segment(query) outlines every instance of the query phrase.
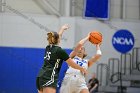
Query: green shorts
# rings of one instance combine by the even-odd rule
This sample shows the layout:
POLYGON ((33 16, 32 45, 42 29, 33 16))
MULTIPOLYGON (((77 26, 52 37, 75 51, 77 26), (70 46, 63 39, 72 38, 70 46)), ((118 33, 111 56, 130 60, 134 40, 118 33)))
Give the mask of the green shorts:
POLYGON ((49 70, 49 72, 47 71, 40 70, 38 77, 36 79, 36 86, 38 90, 42 89, 44 87, 52 87, 56 89, 57 85, 58 75, 57 74, 53 75, 52 76, 52 72, 51 74, 49 70))

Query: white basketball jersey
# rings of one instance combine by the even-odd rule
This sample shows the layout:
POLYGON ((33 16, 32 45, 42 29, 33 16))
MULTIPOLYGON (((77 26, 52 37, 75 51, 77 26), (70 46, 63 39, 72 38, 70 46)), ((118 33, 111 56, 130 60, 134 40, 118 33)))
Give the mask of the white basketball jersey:
MULTIPOLYGON (((82 58, 76 56, 76 57, 73 58, 74 62, 79 65, 85 68, 86 70, 88 67, 88 61, 84 59, 80 59, 82 58)), ((82 72, 79 70, 75 69, 70 66, 69 67, 66 73, 71 74, 80 74, 82 72)))

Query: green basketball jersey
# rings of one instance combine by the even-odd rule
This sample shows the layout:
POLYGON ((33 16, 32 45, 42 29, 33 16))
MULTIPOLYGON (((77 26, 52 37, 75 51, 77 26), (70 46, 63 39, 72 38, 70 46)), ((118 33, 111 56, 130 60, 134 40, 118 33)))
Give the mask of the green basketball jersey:
POLYGON ((46 47, 44 59, 44 63, 43 68, 47 70, 50 69, 48 70, 53 70, 54 68, 58 69, 56 71, 60 72, 58 71, 60 70, 63 60, 66 61, 69 57, 69 56, 61 47, 52 45, 50 45, 46 47))
POLYGON ((42 79, 41 86, 48 86, 52 84, 54 85, 52 86, 56 85, 59 73, 63 60, 66 61, 69 57, 69 56, 61 47, 53 45, 49 45, 46 47, 44 59, 44 63, 39 73, 38 77, 40 77, 42 79))

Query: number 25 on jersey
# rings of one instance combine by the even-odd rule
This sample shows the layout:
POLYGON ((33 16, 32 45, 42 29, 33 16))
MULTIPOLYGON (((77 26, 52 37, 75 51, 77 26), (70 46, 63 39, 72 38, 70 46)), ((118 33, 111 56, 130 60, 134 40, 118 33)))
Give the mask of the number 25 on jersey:
POLYGON ((51 52, 46 52, 46 56, 45 55, 44 60, 46 58, 47 60, 51 60, 50 59, 51 52))

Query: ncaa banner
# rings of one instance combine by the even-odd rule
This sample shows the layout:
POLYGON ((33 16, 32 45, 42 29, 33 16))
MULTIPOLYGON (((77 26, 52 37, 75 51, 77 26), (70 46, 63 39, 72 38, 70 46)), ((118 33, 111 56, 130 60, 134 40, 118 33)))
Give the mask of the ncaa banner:
POLYGON ((135 43, 135 39, 132 33, 129 31, 125 29, 120 29, 122 30, 119 30, 113 35, 112 40, 112 44, 115 49, 119 52, 124 54, 128 52, 133 49, 135 43))
POLYGON ((93 17, 101 19, 105 20, 103 19, 108 19, 109 17, 108 13, 109 15, 108 11, 109 7, 109 0, 85 0, 85 7, 84 16, 87 17, 93 17))

